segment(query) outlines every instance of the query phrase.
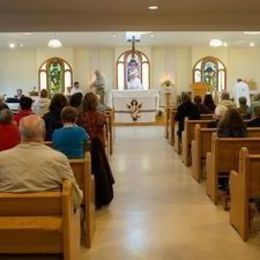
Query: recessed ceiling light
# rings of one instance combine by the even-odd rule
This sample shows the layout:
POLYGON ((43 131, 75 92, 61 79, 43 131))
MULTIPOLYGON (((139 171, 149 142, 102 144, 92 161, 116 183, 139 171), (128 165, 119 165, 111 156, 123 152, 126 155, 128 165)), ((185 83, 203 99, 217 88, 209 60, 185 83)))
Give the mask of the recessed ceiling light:
POLYGON ((112 37, 115 38, 118 36, 115 34, 114 33, 112 37))
POLYGON ((152 37, 156 36, 154 34, 150 34, 150 37, 154 38, 152 37))
POLYGON ((226 41, 225 43, 224 41, 223 46, 227 47, 228 45, 226 41))
POLYGON ((33 34, 30 32, 25 32, 23 33, 25 36, 29 36, 33 34))
POLYGON ((250 44, 250 47, 254 47, 255 45, 254 41, 253 43, 252 41, 250 44))
POLYGON ((56 39, 51 39, 48 43, 48 47, 53 48, 58 48, 62 47, 62 44, 60 40, 56 39))
POLYGON ((213 39, 209 42, 209 46, 212 47, 220 47, 224 44, 223 43, 221 40, 217 39, 213 39))
POLYGON ((16 44, 14 43, 10 43, 9 46, 12 50, 13 49, 16 47, 16 44))
POLYGON ((260 34, 260 31, 245 31, 244 34, 249 35, 256 35, 260 34))
POLYGON ((158 8, 158 6, 154 5, 150 6, 147 8, 150 10, 157 10, 158 8))

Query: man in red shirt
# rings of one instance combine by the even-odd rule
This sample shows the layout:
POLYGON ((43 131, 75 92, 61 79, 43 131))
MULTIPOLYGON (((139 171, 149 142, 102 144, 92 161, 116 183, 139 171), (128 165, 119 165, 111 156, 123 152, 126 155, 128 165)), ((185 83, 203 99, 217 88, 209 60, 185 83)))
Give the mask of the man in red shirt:
POLYGON ((29 97, 23 96, 22 98, 21 96, 20 103, 20 110, 14 117, 15 122, 16 120, 18 127, 19 125, 20 120, 24 117, 32 114, 31 105, 32 107, 33 100, 29 97))
POLYGON ((7 109, 4 109, 0 111, 0 151, 6 150, 12 148, 18 144, 19 142, 20 144, 20 134, 18 128, 13 120, 13 115, 11 110, 7 109))

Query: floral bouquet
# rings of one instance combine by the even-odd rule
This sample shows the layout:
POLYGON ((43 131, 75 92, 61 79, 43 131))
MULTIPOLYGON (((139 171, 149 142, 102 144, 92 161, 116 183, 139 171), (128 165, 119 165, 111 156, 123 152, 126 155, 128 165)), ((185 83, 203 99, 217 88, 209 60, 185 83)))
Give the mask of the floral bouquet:
POLYGON ((162 88, 163 87, 168 87, 166 88, 171 87, 175 86, 174 85, 171 81, 171 80, 168 79, 166 80, 161 83, 162 88))

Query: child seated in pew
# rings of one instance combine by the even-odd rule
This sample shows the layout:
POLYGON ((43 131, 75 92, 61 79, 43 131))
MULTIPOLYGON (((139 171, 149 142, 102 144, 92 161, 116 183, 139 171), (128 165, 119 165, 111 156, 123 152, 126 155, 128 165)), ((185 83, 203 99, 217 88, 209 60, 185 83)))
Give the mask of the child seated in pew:
POLYGON ((76 108, 69 106, 67 106, 62 109, 61 114, 61 119, 64 127, 55 130, 52 136, 53 148, 65 154, 69 159, 82 158, 84 157, 86 144, 89 139, 89 137, 85 129, 75 124, 76 123, 78 112, 76 108))
POLYGON ((208 123, 207 127, 210 128, 217 128, 217 126, 220 120, 222 120, 225 114, 228 109, 226 106, 222 105, 218 105, 215 109, 214 116, 215 120, 208 123))

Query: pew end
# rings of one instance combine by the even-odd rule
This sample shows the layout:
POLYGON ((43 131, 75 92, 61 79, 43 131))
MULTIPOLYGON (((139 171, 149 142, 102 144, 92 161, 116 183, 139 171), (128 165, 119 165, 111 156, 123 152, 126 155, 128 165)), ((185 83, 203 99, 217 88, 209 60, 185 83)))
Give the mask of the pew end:
POLYGON ((83 192, 83 198, 82 205, 84 213, 84 221, 83 230, 85 230, 85 233, 83 237, 84 241, 85 248, 90 248, 93 242, 94 235, 95 231, 95 180, 94 175, 91 174, 91 157, 89 152, 86 152, 84 159, 75 159, 69 160, 72 169, 76 180, 80 188, 83 192))
POLYGON ((252 210, 250 206, 250 200, 260 196, 260 154, 256 155, 249 154, 248 149, 244 147, 240 149, 239 156, 239 168, 238 172, 234 171, 231 171, 230 180, 231 207, 230 216, 230 223, 236 230, 241 237, 243 241, 248 241, 249 235, 251 228, 251 214, 252 210))
POLYGON ((74 211, 72 195, 72 184, 68 181, 64 181, 62 192, 46 192, 24 193, 0 193, 0 253, 3 254, 31 254, 42 253, 47 254, 62 253, 65 260, 72 260, 79 257, 80 241, 80 219, 79 210, 74 211))

